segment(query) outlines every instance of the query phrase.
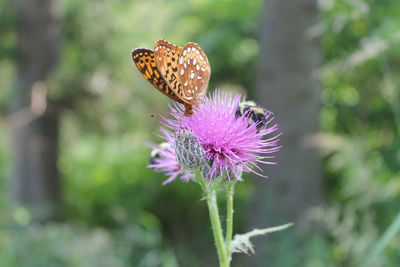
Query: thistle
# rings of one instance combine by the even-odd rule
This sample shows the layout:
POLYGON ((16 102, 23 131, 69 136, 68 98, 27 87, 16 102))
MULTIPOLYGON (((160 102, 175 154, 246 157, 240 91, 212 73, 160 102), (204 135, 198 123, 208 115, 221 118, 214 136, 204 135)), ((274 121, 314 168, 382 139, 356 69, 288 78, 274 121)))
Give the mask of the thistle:
POLYGON ((262 173, 261 164, 274 164, 275 154, 280 150, 279 139, 282 134, 274 120, 273 112, 268 112, 260 107, 257 116, 263 119, 254 119, 254 109, 238 111, 246 97, 216 90, 211 96, 203 98, 195 108, 192 116, 184 116, 184 106, 180 104, 170 105, 170 118, 162 117, 161 136, 168 145, 164 145, 164 149, 153 147, 158 157, 153 157, 149 167, 165 173, 169 177, 163 184, 169 183, 179 177, 185 181, 190 181, 192 176, 201 187, 207 201, 213 231, 219 258, 220 266, 229 266, 232 253, 253 251, 249 238, 254 236, 284 229, 290 226, 289 224, 276 228, 269 228, 243 235, 236 235, 232 242, 233 208, 233 202, 234 186, 237 181, 243 181, 242 174, 250 172, 262 177, 268 177, 262 173), (226 235, 223 237, 217 202, 217 192, 226 192, 227 198, 226 235))

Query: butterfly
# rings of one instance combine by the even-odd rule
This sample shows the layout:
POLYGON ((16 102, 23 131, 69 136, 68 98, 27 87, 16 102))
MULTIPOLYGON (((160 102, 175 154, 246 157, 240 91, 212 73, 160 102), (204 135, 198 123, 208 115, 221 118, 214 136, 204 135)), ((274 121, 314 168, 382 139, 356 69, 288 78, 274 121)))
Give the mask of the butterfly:
POLYGON ((146 48, 138 48, 132 51, 132 56, 134 63, 145 79, 149 81, 155 88, 173 100, 184 105, 185 109, 184 113, 187 117, 193 114, 193 107, 196 107, 206 93, 211 72, 210 64, 206 55, 198 44, 191 42, 187 43, 182 47, 177 46, 164 40, 155 41, 154 47, 154 51, 146 48))

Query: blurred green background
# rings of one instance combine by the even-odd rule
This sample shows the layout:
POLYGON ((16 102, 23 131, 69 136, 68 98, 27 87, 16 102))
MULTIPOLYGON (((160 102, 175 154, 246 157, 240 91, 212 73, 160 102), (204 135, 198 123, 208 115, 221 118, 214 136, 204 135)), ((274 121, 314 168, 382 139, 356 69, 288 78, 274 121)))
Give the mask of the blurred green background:
MULTIPOLYGON (((146 168, 150 151, 147 144, 161 140, 153 134, 158 131, 158 117, 151 114, 167 114, 169 100, 157 91, 140 76, 131 59, 130 51, 139 46, 152 48, 154 41, 162 38, 181 46, 190 41, 198 42, 208 56, 212 70, 209 89, 218 88, 244 93, 262 103, 258 90, 269 86, 267 81, 260 86, 260 74, 269 55, 262 56, 275 34, 265 35, 264 27, 269 27, 269 34, 275 30, 267 15, 277 13, 277 20, 288 20, 277 1, 205 0, 176 1, 80 0, 38 1, 26 0, 0 1, 0 266, 216 266, 216 256, 206 208, 196 184, 177 181, 161 187, 164 176, 146 168), (43 143, 28 139, 30 135, 36 137, 49 137, 52 141, 43 143)), ((400 217, 396 217, 400 210, 400 125, 399 84, 400 1, 395 0, 303 0, 298 3, 283 1, 309 16, 317 18, 306 31, 315 44, 311 47, 321 58, 309 76, 317 77, 317 97, 309 103, 319 108, 308 119, 320 124, 315 136, 321 169, 317 178, 322 184, 317 189, 306 184, 297 190, 321 195, 318 202, 300 209, 302 216, 281 221, 295 220, 300 223, 284 234, 274 234, 276 240, 265 255, 261 251, 250 266, 390 266, 398 266, 400 259, 400 217), (302 249, 296 250, 289 244, 294 236, 302 241, 302 249)), ((240 233, 249 230, 251 214, 257 198, 253 196, 255 184, 266 182, 261 178, 247 175, 237 187, 235 221, 235 230, 240 233)), ((234 257, 234 266, 247 266, 250 257, 234 257)), ((275 210, 285 209, 285 203, 278 201, 274 204, 275 210)), ((273 226, 261 219, 256 227, 273 226)), ((280 167, 291 170, 292 166, 279 161, 280 167)), ((282 101, 282 106, 290 112, 291 106, 282 101)), ((272 109, 279 122, 280 112, 272 109)), ((286 39, 296 38, 288 31, 286 39)), ((277 26, 278 35, 286 33, 277 26)), ((299 181, 303 177, 288 177, 299 181)), ((271 55, 273 61, 280 55, 271 55)), ((290 152, 290 143, 284 149, 290 152)))

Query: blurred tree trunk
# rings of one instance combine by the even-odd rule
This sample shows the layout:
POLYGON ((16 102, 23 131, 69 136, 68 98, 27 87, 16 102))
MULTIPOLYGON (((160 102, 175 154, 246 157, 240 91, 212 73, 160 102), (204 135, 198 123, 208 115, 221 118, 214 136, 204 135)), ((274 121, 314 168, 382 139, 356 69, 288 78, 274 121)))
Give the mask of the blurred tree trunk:
POLYGON ((13 0, 17 19, 17 37, 16 60, 17 73, 10 103, 10 121, 12 132, 12 150, 13 154, 12 161, 11 185, 12 197, 16 204, 28 208, 34 220, 42 222, 59 218, 59 213, 61 201, 60 178, 57 162, 58 158, 59 130, 59 120, 60 116, 58 108, 46 98, 47 81, 51 72, 57 64, 60 47, 60 27, 57 0, 13 0))
POLYGON ((303 266, 297 262, 288 263, 287 259, 299 252, 304 245, 285 244, 283 254, 277 253, 266 259, 266 251, 274 251, 275 242, 265 245, 266 240, 282 240, 300 233, 300 242, 306 240, 308 231, 303 224, 308 209, 322 202, 322 186, 320 166, 320 159, 317 149, 313 144, 312 137, 317 133, 319 125, 320 90, 317 74, 320 63, 320 49, 318 41, 312 37, 311 27, 317 23, 318 13, 317 0, 265 0, 261 32, 261 57, 258 89, 256 93, 256 99, 265 107, 274 112, 281 130, 284 134, 281 139, 282 151, 278 153, 278 160, 279 165, 265 168, 265 173, 270 177, 267 181, 260 179, 256 179, 251 217, 251 227, 263 227, 272 226, 289 222, 295 222, 296 226, 292 229, 285 232, 276 233, 264 238, 258 238, 256 244, 255 266, 303 266), (275 262, 271 262, 277 257, 286 257, 275 262))

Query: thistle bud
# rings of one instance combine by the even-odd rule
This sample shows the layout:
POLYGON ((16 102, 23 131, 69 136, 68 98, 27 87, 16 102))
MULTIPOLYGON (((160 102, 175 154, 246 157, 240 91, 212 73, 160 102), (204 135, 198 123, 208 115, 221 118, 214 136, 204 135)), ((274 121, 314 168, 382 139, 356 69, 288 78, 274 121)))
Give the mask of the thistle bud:
POLYGON ((200 166, 205 164, 206 160, 205 153, 204 149, 190 130, 182 129, 175 132, 174 140, 175 144, 175 148, 176 158, 182 169, 193 169, 200 166))

